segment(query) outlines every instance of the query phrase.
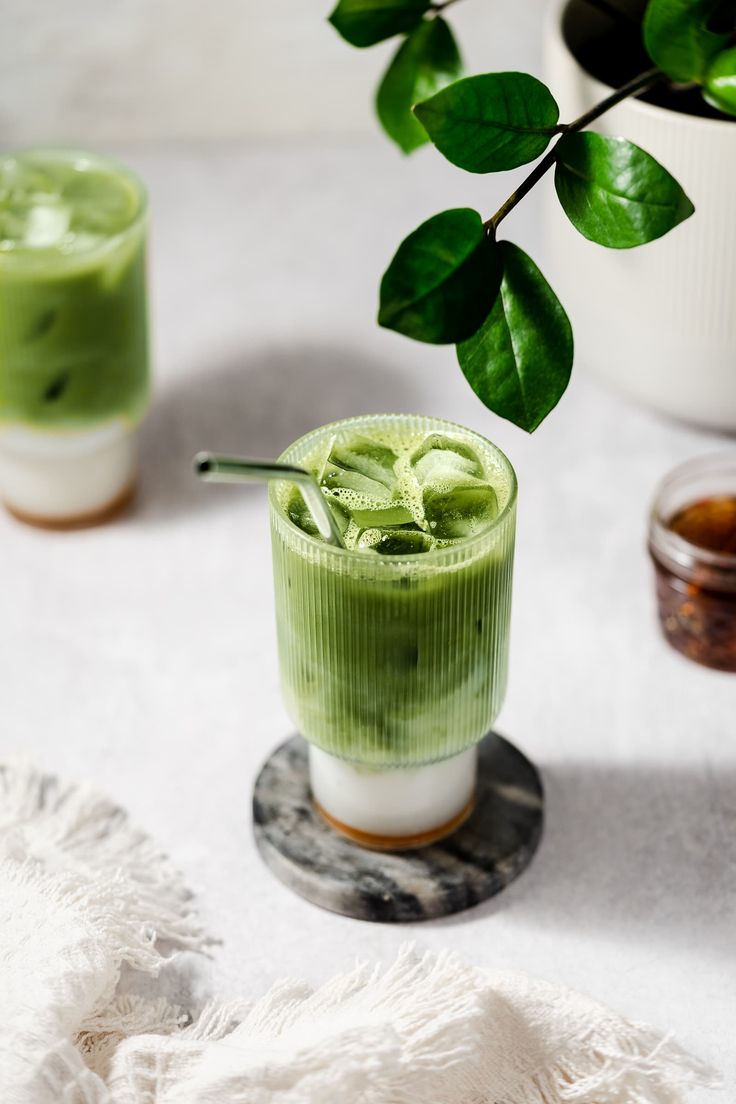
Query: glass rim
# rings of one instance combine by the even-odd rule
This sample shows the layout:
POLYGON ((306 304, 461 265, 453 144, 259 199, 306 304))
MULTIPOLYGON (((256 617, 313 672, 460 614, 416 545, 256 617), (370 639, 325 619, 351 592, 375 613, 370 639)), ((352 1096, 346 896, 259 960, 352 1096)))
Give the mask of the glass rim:
POLYGON ((290 452, 310 439, 322 436, 325 432, 338 431, 364 421, 390 421, 400 419, 413 419, 433 422, 470 437, 478 438, 500 461, 502 467, 509 475, 509 491, 507 501, 492 522, 480 532, 453 544, 423 552, 383 554, 375 557, 366 557, 366 550, 342 548, 331 544, 299 528, 288 516, 278 502, 277 490, 279 481, 269 485, 269 506, 275 516, 303 540, 325 554, 332 554, 341 559, 352 558, 365 565, 367 561, 372 565, 383 563, 386 567, 407 564, 435 564, 439 561, 455 559, 459 551, 463 553, 480 548, 510 515, 517 501, 518 481, 513 465, 503 451, 480 433, 455 422, 433 415, 388 412, 376 414, 360 414, 334 421, 315 428, 295 440, 277 458, 284 462, 290 452))
POLYGON ((28 250, 21 254, 10 251, 0 251, 0 264, 9 267, 26 267, 43 266, 62 267, 82 265, 110 249, 112 243, 117 243, 145 223, 149 212, 149 198, 148 191, 141 177, 130 167, 113 156, 80 147, 61 144, 45 144, 41 145, 27 145, 0 152, 0 162, 30 155, 47 156, 51 159, 84 160, 112 170, 129 182, 135 194, 136 208, 130 219, 122 228, 104 236, 96 246, 85 252, 64 254, 60 252, 55 255, 45 249, 36 251, 28 250))
POLYGON ((736 570, 736 553, 717 552, 693 543, 669 527, 672 514, 665 516, 662 507, 662 501, 668 491, 685 478, 714 471, 722 472, 732 470, 734 474, 734 492, 736 496, 736 450, 710 453, 685 461, 669 471, 660 481, 656 489, 650 513, 650 529, 649 533, 650 547, 655 554, 663 554, 676 565, 689 571, 698 565, 729 571, 736 570))

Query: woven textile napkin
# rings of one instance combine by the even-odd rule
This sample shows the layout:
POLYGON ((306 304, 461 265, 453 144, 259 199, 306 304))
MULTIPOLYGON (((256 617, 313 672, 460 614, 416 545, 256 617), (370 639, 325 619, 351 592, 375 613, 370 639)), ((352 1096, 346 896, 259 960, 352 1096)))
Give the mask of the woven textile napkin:
POLYGON ((362 965, 315 990, 297 981, 281 981, 259 1000, 209 1004, 192 1023, 188 1014, 164 1002, 117 994, 121 968, 155 976, 165 961, 161 948, 203 950, 208 943, 180 877, 149 839, 132 827, 121 810, 86 787, 66 786, 25 766, 0 767, 0 1080, 2 1104, 502 1104, 677 1104, 689 1085, 711 1083, 707 1069, 649 1028, 628 1022, 585 996, 518 974, 475 969, 451 954, 418 954, 406 947, 389 967, 362 965))

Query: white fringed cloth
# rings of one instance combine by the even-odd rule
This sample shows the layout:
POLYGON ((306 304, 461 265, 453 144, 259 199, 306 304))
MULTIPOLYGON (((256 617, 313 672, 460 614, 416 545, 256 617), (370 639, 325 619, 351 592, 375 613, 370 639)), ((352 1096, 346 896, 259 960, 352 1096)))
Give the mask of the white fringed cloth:
POLYGON ((707 1069, 648 1027, 630 1023, 588 998, 523 975, 475 969, 452 954, 418 954, 407 947, 390 966, 359 965, 315 990, 300 982, 285 979, 259 999, 233 1003, 211 1002, 192 1022, 191 1011, 117 993, 121 969, 155 976, 173 949, 203 950, 209 941, 192 910, 189 893, 165 856, 110 802, 84 786, 64 786, 26 766, 0 767, 0 1099, 3 1104, 563 1104, 674 1104, 685 1099, 688 1086, 713 1083, 707 1069))

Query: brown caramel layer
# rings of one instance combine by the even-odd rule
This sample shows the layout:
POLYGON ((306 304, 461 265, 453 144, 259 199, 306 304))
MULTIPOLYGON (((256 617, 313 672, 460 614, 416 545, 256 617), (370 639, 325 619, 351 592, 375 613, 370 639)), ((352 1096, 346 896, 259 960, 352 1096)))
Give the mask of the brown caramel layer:
POLYGON ((447 822, 433 829, 420 833, 398 837, 369 833, 346 824, 331 816, 314 798, 313 805, 325 821, 334 829, 355 843, 372 850, 389 851, 409 850, 429 845, 442 839, 456 831, 469 817, 474 809, 475 799, 473 796, 468 803, 457 815, 447 822))
POLYGON ((12 516, 26 524, 39 528, 48 530, 65 531, 90 527, 106 523, 118 515, 127 507, 134 497, 136 487, 135 482, 131 482, 112 499, 102 506, 92 511, 80 514, 57 517, 47 517, 27 512, 5 502, 5 507, 12 516))

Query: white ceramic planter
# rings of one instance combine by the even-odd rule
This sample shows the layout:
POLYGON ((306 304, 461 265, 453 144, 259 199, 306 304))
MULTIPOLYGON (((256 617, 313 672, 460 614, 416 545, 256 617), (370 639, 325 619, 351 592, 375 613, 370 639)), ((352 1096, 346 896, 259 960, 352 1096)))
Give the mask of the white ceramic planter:
MULTIPOLYGON (((586 365, 616 387, 664 413, 715 428, 736 430, 736 122, 693 117, 629 99, 598 120, 592 128, 602 133, 625 136, 648 151, 678 179, 696 207, 696 214, 664 238, 633 250, 610 250, 584 240, 567 220, 551 187, 547 191, 545 225, 548 249, 547 275, 570 316, 575 336, 577 365, 586 365)), ((588 75, 571 54, 561 33, 561 15, 566 3, 556 0, 551 9, 546 37, 545 77, 559 104, 563 121, 569 121, 606 96, 611 90, 588 75)))

